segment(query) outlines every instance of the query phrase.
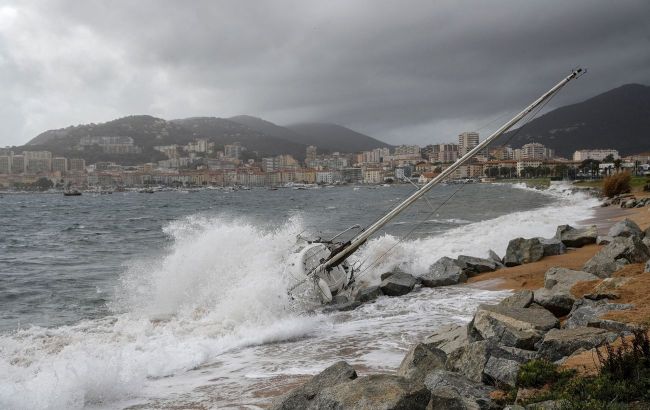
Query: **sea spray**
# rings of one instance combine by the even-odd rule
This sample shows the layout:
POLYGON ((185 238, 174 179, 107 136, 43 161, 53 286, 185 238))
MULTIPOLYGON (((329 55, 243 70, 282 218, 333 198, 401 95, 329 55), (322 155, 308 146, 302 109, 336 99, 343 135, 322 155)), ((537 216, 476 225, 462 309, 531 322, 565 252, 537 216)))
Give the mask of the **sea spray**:
POLYGON ((296 235, 301 229, 299 220, 295 217, 279 228, 258 228, 242 219, 205 218, 196 216, 170 223, 164 230, 171 240, 167 254, 156 261, 150 260, 132 263, 122 276, 112 307, 116 314, 97 320, 85 320, 74 326, 62 326, 50 329, 34 327, 0 335, 0 408, 22 409, 61 408, 78 408, 86 405, 106 403, 136 394, 148 378, 165 377, 210 362, 223 353, 243 346, 289 340, 305 336, 317 326, 322 318, 297 316, 286 291, 283 264, 296 235))

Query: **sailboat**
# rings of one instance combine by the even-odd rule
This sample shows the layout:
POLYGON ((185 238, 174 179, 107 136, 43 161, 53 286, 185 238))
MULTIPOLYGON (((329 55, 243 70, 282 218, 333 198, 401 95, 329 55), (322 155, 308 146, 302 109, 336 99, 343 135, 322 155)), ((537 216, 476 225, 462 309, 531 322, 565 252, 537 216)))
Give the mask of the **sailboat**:
POLYGON ((329 239, 320 239, 310 240, 299 235, 297 243, 289 262, 289 273, 294 282, 289 289, 289 293, 292 297, 305 301, 319 303, 330 303, 336 294, 344 294, 349 297, 355 282, 355 271, 346 260, 357 250, 375 233, 433 188, 449 177, 460 167, 519 122, 535 109, 540 108, 573 79, 580 77, 585 71, 581 68, 576 68, 567 76, 499 128, 487 138, 460 158, 386 214, 365 228, 355 225, 329 239), (338 238, 352 230, 359 230, 356 236, 345 242, 336 241, 338 238))

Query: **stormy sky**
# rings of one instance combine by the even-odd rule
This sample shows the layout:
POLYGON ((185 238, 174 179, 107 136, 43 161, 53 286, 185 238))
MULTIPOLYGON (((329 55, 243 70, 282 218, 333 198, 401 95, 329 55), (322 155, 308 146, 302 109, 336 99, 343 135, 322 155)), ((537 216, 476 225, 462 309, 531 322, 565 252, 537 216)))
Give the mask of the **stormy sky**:
POLYGON ((453 140, 460 131, 480 129, 482 134, 490 132, 493 120, 513 114, 579 64, 589 70, 587 75, 569 85, 548 107, 576 102, 625 83, 650 84, 650 0, 496 1, 455 1, 358 0, 188 1, 0 0, 0 146, 22 144, 44 130, 91 122, 101 122, 132 114, 148 114, 168 119, 196 116, 255 115, 282 125, 310 121, 336 122, 391 143, 427 143, 453 140))

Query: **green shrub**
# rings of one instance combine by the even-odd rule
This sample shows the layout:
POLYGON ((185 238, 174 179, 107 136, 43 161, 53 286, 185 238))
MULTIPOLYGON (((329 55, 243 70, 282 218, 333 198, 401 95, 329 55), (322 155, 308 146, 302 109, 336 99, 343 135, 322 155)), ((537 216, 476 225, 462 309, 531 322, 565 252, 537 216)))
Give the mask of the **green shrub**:
POLYGON ((544 360, 533 360, 521 366, 517 379, 517 387, 527 387, 538 388, 548 384, 551 385, 561 381, 565 381, 573 376, 574 372, 569 370, 559 371, 557 365, 544 360))
POLYGON ((629 172, 622 172, 606 177, 603 182, 603 194, 610 198, 621 194, 630 192, 631 188, 630 182, 631 180, 631 176, 629 172))

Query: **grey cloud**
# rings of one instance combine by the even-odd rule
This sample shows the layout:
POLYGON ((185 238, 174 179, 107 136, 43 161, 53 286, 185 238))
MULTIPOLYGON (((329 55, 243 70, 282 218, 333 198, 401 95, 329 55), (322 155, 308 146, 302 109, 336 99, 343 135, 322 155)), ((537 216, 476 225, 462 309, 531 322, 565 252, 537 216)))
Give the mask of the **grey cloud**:
POLYGON ((573 84, 553 102, 554 106, 575 102, 627 82, 650 83, 650 22, 650 4, 646 1, 547 1, 525 2, 507 0, 487 2, 451 1, 250 1, 136 1, 57 1, 46 2, 0 1, 0 86, 10 92, 0 95, 0 115, 5 126, 0 133, 0 144, 20 144, 43 130, 84 122, 96 122, 134 113, 148 113, 170 119, 193 115, 228 116, 247 112, 281 124, 304 121, 333 121, 394 143, 424 143, 449 140, 463 130, 478 128, 497 116, 513 112, 553 84, 572 67, 580 63, 590 70, 588 75, 573 84), (7 16, 13 8, 19 17, 7 16))

